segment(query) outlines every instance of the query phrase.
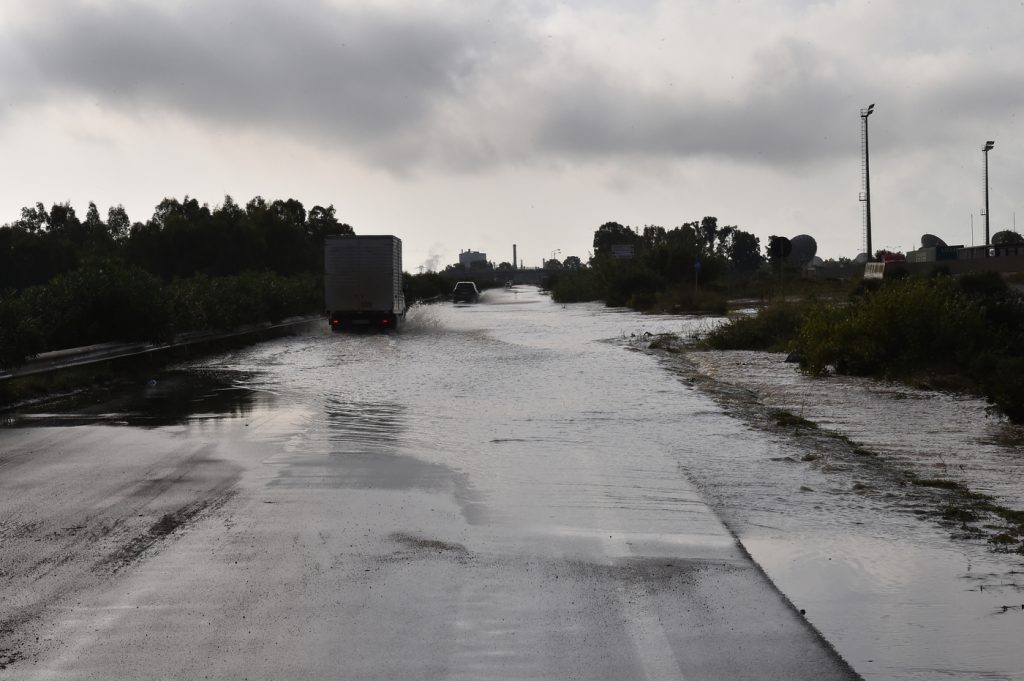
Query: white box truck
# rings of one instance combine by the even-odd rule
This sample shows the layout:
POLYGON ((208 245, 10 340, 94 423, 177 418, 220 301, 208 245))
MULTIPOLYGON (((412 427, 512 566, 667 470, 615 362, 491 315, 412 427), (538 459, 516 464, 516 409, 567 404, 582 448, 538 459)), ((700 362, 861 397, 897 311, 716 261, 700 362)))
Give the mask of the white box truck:
POLYGON ((396 329, 405 319, 406 307, 402 284, 402 245, 400 239, 392 235, 374 236, 345 236, 325 236, 324 261, 325 303, 329 316, 329 325, 333 331, 373 329, 382 330, 396 329))

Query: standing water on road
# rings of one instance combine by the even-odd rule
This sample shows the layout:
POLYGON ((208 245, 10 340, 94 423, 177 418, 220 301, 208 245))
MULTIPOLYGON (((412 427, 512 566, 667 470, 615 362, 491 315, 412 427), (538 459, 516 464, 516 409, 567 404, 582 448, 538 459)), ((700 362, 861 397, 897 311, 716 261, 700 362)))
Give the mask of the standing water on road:
MULTIPOLYGON (((864 677, 881 679, 980 678, 1024 679, 1024 652, 1018 644, 1024 621, 1020 602, 1024 564, 1013 555, 995 555, 985 545, 951 541, 945 531, 861 490, 849 472, 814 469, 790 463, 804 453, 798 443, 748 427, 672 374, 672 366, 632 350, 631 337, 668 332, 686 334, 706 323, 702 319, 644 315, 589 304, 558 306, 532 289, 487 292, 482 305, 415 307, 406 332, 397 336, 361 336, 296 339, 231 356, 221 368, 246 373, 259 369, 247 386, 257 390, 291 391, 304 402, 311 388, 320 391, 325 429, 331 438, 398 440, 412 458, 443 451, 432 463, 455 468, 470 486, 460 491, 464 512, 485 512, 523 519, 535 514, 538 527, 555 515, 563 533, 586 536, 595 516, 611 516, 634 541, 680 540, 673 509, 690 501, 671 482, 680 474, 697 483, 765 571, 864 677), (637 474, 598 479, 581 457, 612 457, 620 463, 614 470, 637 474), (558 460, 556 477, 539 482, 528 473, 539 459, 558 460), (669 451, 679 470, 649 470, 664 461, 647 453, 669 451), (600 501, 574 493, 597 484, 605 491, 600 501), (664 478, 664 489, 650 484, 664 478)), ((865 405, 849 388, 830 394, 832 418, 865 405)), ((827 424, 873 445, 872 435, 849 424, 827 424)), ((963 418, 980 418, 975 401, 963 404, 963 418)), ((960 453, 935 451, 936 458, 953 463, 960 453)), ((1021 490, 1019 467, 1006 477, 1021 490)), ((728 352, 714 360, 728 365, 728 352)), ((805 401, 822 402, 813 392, 805 401)))
MULTIPOLYGON (((900 509, 886 493, 868 494, 849 468, 805 465, 806 442, 752 426, 693 384, 674 357, 645 351, 644 334, 688 334, 707 320, 638 314, 590 304, 559 306, 531 288, 484 292, 479 305, 416 306, 399 335, 336 335, 325 329, 185 364, 132 397, 58 413, 13 416, 6 437, 12 451, 49 449, 58 435, 42 426, 74 427, 76 440, 123 444, 129 430, 130 468, 155 439, 170 457, 190 453, 161 479, 211 491, 208 504, 184 503, 122 548, 99 562, 109 574, 153 554, 116 589, 98 579, 42 637, 56 649, 36 678, 87 678, 126 650, 152 650, 152 631, 165 636, 160 651, 191 645, 214 652, 193 661, 136 655, 150 671, 204 672, 220 678, 325 678, 343 667, 352 678, 762 678, 768 668, 787 678, 850 678, 806 629, 799 612, 867 679, 1024 679, 1019 557, 994 554, 983 543, 952 541, 942 527, 900 509), (770 595, 736 546, 734 535, 792 603, 770 595), (199 645, 185 636, 200 621, 219 636, 199 645), (222 649, 251 651, 223 660, 222 649)), ((17 537, 39 533, 23 508, 17 537)), ((96 465, 83 454, 81 480, 96 465)), ((125 469, 154 489, 152 476, 125 469)))

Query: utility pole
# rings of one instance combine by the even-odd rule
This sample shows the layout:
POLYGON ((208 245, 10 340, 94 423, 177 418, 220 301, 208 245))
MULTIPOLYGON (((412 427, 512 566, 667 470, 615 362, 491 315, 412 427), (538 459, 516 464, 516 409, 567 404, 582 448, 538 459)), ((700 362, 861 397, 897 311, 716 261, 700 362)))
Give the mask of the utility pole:
POLYGON ((860 113, 862 120, 863 154, 863 176, 864 192, 861 200, 865 203, 864 220, 864 227, 865 251, 870 261, 873 257, 872 250, 871 218, 870 187, 869 148, 868 123, 868 117, 872 114, 875 105, 871 104, 866 109, 862 109, 860 113))
POLYGON ((984 157, 984 188, 985 210, 985 247, 990 246, 990 227, 989 204, 989 186, 988 153, 994 146, 994 141, 987 141, 982 149, 984 157))

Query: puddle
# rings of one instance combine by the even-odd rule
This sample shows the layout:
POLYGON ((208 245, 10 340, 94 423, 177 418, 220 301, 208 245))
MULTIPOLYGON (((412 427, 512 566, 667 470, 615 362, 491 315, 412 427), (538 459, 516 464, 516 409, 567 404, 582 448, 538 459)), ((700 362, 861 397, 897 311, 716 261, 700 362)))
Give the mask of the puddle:
POLYGON ((266 406, 272 399, 272 395, 255 391, 245 386, 246 375, 234 375, 229 378, 211 372, 199 372, 181 369, 80 391, 70 396, 6 413, 0 416, 0 424, 12 427, 65 427, 83 425, 111 425, 154 427, 183 424, 192 421, 210 419, 243 418, 260 406, 266 406))

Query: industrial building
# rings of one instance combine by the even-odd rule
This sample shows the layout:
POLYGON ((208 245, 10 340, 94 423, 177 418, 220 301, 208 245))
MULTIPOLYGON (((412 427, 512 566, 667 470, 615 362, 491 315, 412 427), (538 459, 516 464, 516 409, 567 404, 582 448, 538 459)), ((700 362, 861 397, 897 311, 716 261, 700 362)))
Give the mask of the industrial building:
POLYGON ((475 262, 477 267, 487 264, 487 258, 485 253, 469 250, 465 251, 460 251, 459 258, 459 262, 466 270, 473 269, 475 262))

